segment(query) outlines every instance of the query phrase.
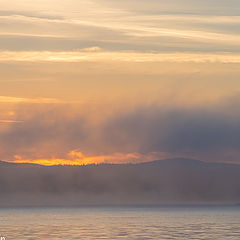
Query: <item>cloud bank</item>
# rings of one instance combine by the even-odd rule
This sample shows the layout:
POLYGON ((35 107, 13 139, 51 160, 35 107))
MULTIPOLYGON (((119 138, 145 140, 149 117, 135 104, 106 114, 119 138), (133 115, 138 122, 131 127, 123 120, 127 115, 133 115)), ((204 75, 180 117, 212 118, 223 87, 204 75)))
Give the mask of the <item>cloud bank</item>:
POLYGON ((20 5, 16 3, 13 5, 4 0, 1 0, 2 9, 0 13, 1 25, 0 37, 1 49, 13 51, 15 50, 30 51, 42 50, 53 51, 72 51, 79 48, 84 48, 96 45, 108 50, 137 50, 141 52, 149 51, 168 52, 184 51, 203 52, 218 52, 222 51, 233 52, 239 52, 239 18, 238 14, 240 6, 238 1, 230 1, 225 0, 219 1, 171 1, 123 1, 119 4, 117 1, 99 0, 72 1, 67 4, 63 3, 57 4, 55 0, 51 0, 47 2, 38 0, 31 3, 28 1, 22 1, 20 5))
POLYGON ((239 148, 240 134, 239 129, 240 115, 238 110, 239 96, 217 103, 202 107, 170 106, 154 104, 145 106, 141 105, 137 107, 109 113, 104 108, 96 109, 90 114, 86 107, 80 105, 72 107, 70 103, 65 105, 48 104, 28 105, 22 103, 15 112, 15 120, 22 119, 21 123, 12 123, 2 127, 0 138, 2 159, 10 161, 43 163, 47 165, 62 164, 80 165, 90 163, 134 163, 174 157, 189 157, 209 161, 232 162, 239 163, 239 148))

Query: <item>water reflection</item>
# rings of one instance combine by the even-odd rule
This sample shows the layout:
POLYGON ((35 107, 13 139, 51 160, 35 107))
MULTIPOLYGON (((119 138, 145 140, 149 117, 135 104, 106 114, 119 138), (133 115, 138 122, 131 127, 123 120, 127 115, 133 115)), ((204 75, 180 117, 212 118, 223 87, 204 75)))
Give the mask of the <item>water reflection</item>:
POLYGON ((8 240, 14 240, 19 239, 23 240, 30 239, 34 240, 43 239, 55 240, 56 239, 66 239, 70 240, 77 239, 140 239, 157 239, 161 240, 170 239, 213 239, 224 240, 228 239, 235 240, 239 240, 240 232, 239 224, 240 222, 240 207, 230 207, 218 208, 214 207, 210 208, 203 207, 199 208, 121 208, 102 208, 32 208, 10 209, 0 209, 0 234, 8 240))

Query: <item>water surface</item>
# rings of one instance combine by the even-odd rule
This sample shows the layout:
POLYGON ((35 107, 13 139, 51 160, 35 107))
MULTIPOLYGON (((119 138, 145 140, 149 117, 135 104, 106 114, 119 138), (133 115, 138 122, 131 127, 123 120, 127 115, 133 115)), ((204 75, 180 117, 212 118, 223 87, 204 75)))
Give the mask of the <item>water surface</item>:
POLYGON ((170 239, 197 239, 240 240, 240 207, 138 207, 83 207, 81 208, 29 208, 7 209, 0 209, 0 234, 8 240, 15 240, 19 239, 24 240, 43 240, 68 239, 66 240, 81 239, 87 240, 90 239, 145 239, 157 239, 161 240, 170 239))

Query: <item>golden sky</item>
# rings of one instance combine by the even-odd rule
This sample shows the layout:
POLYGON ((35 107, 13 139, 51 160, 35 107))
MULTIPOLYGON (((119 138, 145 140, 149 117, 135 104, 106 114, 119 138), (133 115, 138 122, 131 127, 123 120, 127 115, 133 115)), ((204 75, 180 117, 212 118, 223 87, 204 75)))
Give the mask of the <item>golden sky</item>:
POLYGON ((239 162, 239 127, 240 53, 240 4, 238 0, 168 0, 125 0, 121 1, 111 0, 37 0, 33 1, 25 0, 0 0, 0 159, 7 161, 26 162, 34 162, 48 165, 57 164, 82 164, 106 162, 120 163, 149 161, 171 157, 191 157, 209 161, 224 161, 239 162))

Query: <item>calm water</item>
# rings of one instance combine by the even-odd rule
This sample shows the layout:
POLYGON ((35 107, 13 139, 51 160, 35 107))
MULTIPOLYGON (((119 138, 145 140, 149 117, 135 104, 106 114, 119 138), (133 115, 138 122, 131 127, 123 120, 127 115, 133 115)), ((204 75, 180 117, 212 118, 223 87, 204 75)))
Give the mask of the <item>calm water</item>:
POLYGON ((91 239, 145 239, 175 239, 182 240, 186 239, 223 240, 240 240, 240 207, 216 207, 162 208, 108 208, 33 208, 11 209, 0 209, 0 233, 6 240, 29 239, 35 240, 38 239, 44 240, 65 239, 69 240, 76 239, 82 239, 86 240, 91 239))

